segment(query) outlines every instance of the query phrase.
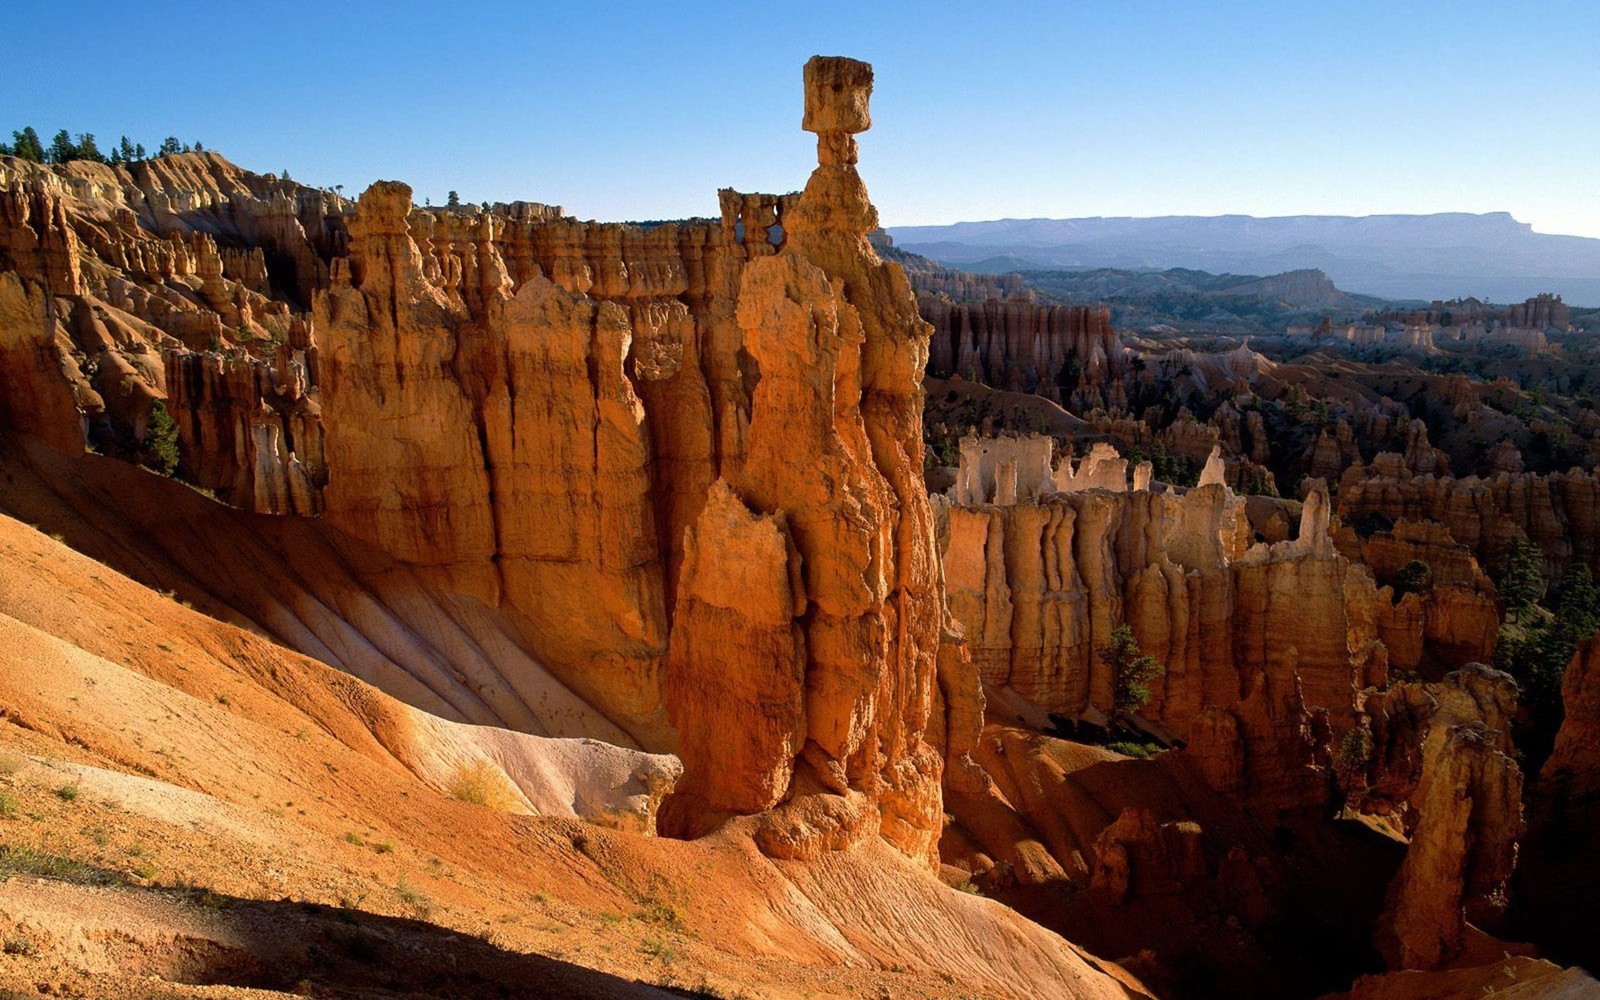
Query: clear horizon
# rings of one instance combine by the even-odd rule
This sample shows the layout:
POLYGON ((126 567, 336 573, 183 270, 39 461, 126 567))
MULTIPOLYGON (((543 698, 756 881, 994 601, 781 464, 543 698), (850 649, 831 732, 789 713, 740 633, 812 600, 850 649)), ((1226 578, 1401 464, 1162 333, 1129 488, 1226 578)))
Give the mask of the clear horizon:
POLYGON ((1600 102, 1585 62, 1600 39, 1600 4, 1555 0, 1510 7, 1480 1, 1328 4, 1242 0, 1203 8, 1170 0, 986 5, 921 4, 896 10, 830 2, 773 5, 756 16, 735 4, 461 5, 448 11, 413 3, 251 7, 181 1, 135 7, 98 2, 56 6, 27 0, 10 17, 17 48, 0 72, 8 100, 0 135, 30 124, 47 140, 58 128, 94 133, 105 149, 123 134, 151 148, 169 133, 218 151, 243 166, 353 193, 380 177, 403 180, 436 205, 454 188, 466 202, 528 200, 559 204, 576 217, 615 220, 715 215, 717 187, 786 192, 802 185, 814 162, 813 138, 800 130, 800 66, 812 53, 846 54, 875 64, 874 129, 862 136, 862 171, 887 227, 1030 218, 1508 213, 1540 233, 1600 237, 1599 135, 1588 127, 1600 102))

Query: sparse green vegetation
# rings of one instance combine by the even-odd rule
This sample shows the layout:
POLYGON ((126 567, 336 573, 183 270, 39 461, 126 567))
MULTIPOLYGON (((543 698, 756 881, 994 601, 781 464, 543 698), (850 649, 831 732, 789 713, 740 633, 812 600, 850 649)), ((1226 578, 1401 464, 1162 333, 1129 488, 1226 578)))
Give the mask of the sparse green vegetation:
POLYGON ((111 885, 125 883, 125 879, 121 874, 24 845, 0 844, 0 883, 14 876, 29 876, 51 879, 85 885, 111 885))
POLYGON ((1128 459, 1131 467, 1148 460, 1152 465, 1154 479, 1176 486, 1193 487, 1198 483, 1200 471, 1192 461, 1186 457, 1169 451, 1164 443, 1157 441, 1148 447, 1135 447, 1129 450, 1128 459))
POLYGON ((396 896, 400 903, 408 909, 418 919, 424 919, 431 913, 433 906, 432 901, 415 887, 411 886, 403 874, 394 890, 396 896))
POLYGON ((79 798, 80 792, 78 784, 75 783, 58 786, 53 792, 57 798, 65 802, 74 802, 79 798))
POLYGON ((45 151, 35 128, 29 126, 19 131, 13 131, 13 143, 9 145, 0 144, 0 154, 13 155, 25 160, 37 163, 45 161, 45 151))
POLYGON ((678 951, 667 939, 659 937, 652 937, 645 940, 640 946, 643 953, 660 961, 664 964, 671 964, 678 956, 678 951))
POLYGON ((1587 567, 1574 562, 1562 579, 1553 611, 1534 603, 1532 595, 1545 595, 1544 579, 1528 567, 1538 556, 1514 550, 1512 563, 1508 566, 1502 591, 1507 607, 1507 621, 1501 628, 1494 665, 1516 677, 1520 688, 1519 700, 1527 714, 1515 738, 1529 768, 1537 768, 1548 755, 1564 713, 1560 689, 1568 665, 1578 645, 1600 629, 1600 590, 1587 567))
POLYGON ((1432 586, 1433 574, 1431 567, 1424 561, 1414 559, 1401 566, 1395 573, 1394 582, 1394 595, 1396 600, 1408 593, 1424 593, 1432 586))
POLYGON ((1271 473, 1257 467, 1253 467, 1248 470, 1241 484, 1241 492, 1248 495, 1279 497, 1279 491, 1271 473))
POLYGON ((164 476, 171 477, 177 472, 180 462, 180 450, 178 429, 161 400, 156 400, 153 405, 141 447, 140 463, 164 476))
POLYGON ((1109 642, 1099 648, 1098 653, 1113 673, 1113 716, 1123 716, 1133 713, 1148 703, 1152 696, 1150 684, 1165 673, 1165 667, 1159 660, 1141 650, 1130 625, 1122 624, 1113 629, 1109 642))
POLYGON ((1107 749, 1125 756, 1141 759, 1146 759, 1165 749, 1158 743, 1127 740, 1120 740, 1107 743, 1107 749))
POLYGON ((1364 723, 1355 726, 1341 737, 1333 759, 1336 774, 1342 787, 1349 789, 1356 786, 1371 760, 1374 747, 1370 729, 1364 723))
POLYGON ((1520 537, 1513 540, 1508 553, 1504 572, 1496 582, 1510 620, 1518 620, 1544 596, 1547 588, 1543 573, 1542 559, 1538 549, 1525 539, 1520 537))
MULTIPOLYGON (((93 133, 77 133, 76 138, 64 128, 55 133, 50 144, 45 146, 34 128, 30 126, 12 132, 12 144, 0 143, 0 155, 11 155, 30 162, 58 164, 80 161, 117 165, 142 162, 148 158, 144 143, 133 143, 126 135, 121 136, 108 154, 101 150, 93 133)), ((190 144, 169 136, 159 147, 156 156, 205 151, 202 142, 190 144)))
POLYGON ((641 910, 635 915, 640 921, 657 925, 681 932, 685 930, 682 914, 676 905, 668 901, 655 897, 647 897, 641 910))

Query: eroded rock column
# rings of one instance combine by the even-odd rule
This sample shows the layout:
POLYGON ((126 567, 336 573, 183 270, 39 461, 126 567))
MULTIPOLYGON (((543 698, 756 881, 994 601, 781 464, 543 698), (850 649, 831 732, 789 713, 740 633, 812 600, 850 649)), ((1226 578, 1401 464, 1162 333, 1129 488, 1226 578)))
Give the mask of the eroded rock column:
POLYGON ((803 857, 879 833, 909 855, 932 862, 939 825, 941 756, 925 738, 935 702, 936 656, 944 613, 930 507, 921 479, 921 375, 927 359, 929 327, 918 317, 910 285, 900 267, 880 261, 865 237, 878 223, 856 168, 856 134, 870 126, 871 67, 851 59, 816 57, 806 65, 805 128, 818 134, 818 166, 788 221, 783 251, 749 261, 742 278, 736 318, 758 371, 745 462, 711 495, 735 498, 747 512, 729 511, 727 501, 708 504, 687 544, 669 657, 667 706, 679 732, 719 732, 753 717, 763 720, 757 739, 684 742, 686 810, 768 813, 756 839, 771 854, 803 857), (763 561, 756 575, 777 580, 778 537, 793 543, 783 565, 794 585, 792 622, 803 656, 802 671, 793 674, 783 656, 752 663, 748 650, 788 645, 765 595, 729 593, 740 578, 714 571, 704 553, 739 545, 763 561))

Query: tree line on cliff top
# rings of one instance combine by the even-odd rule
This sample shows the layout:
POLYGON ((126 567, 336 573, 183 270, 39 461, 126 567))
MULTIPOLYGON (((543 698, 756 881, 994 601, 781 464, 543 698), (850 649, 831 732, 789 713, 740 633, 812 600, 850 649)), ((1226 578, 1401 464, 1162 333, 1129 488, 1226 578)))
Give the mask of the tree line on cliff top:
POLYGON ((75 137, 65 129, 58 130, 48 145, 44 144, 34 127, 28 126, 12 132, 12 143, 0 143, 0 155, 8 155, 33 162, 58 164, 76 161, 86 161, 116 165, 143 161, 147 159, 180 153, 203 152, 205 148, 201 142, 187 143, 172 135, 164 139, 153 154, 148 154, 143 143, 134 143, 125 135, 120 137, 119 142, 107 153, 101 150, 93 133, 78 133, 75 137))

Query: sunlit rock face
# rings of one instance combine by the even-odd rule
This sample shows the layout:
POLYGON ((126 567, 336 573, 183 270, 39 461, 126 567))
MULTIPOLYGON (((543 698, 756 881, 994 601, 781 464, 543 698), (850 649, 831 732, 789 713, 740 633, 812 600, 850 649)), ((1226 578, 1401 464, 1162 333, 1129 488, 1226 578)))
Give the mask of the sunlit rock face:
POLYGON ((1130 491, 1125 462, 1092 452, 1075 470, 1057 469, 1054 481, 1067 488, 1005 503, 941 503, 941 547, 951 611, 966 633, 971 654, 986 684, 1011 688, 1045 711, 1071 716, 1111 710, 1112 677, 1098 650, 1119 624, 1130 624, 1142 648, 1167 665, 1144 712, 1181 738, 1208 706, 1228 706, 1248 696, 1259 675, 1266 680, 1275 704, 1301 683, 1307 704, 1348 722, 1358 690, 1385 677, 1385 656, 1377 631, 1380 594, 1366 568, 1340 554, 1331 541, 1326 491, 1314 489, 1301 509, 1299 537, 1272 544, 1254 542, 1244 500, 1219 481, 1181 492, 1149 490, 1148 471, 1135 470, 1130 491))
POLYGON ((853 60, 817 58, 807 64, 805 126, 817 134, 819 165, 786 221, 787 243, 779 253, 750 261, 742 276, 735 317, 759 379, 753 394, 743 462, 724 476, 690 534, 671 638, 667 686, 669 714, 684 735, 685 797, 701 797, 710 811, 750 812, 779 806, 758 840, 773 853, 795 857, 880 832, 907 853, 931 861, 939 824, 941 755, 925 738, 936 710, 936 662, 944 613, 931 510, 922 482, 921 387, 928 335, 902 270, 879 260, 866 238, 877 221, 856 168, 856 133, 869 127, 870 68, 853 60), (735 719, 757 718, 759 734, 732 750, 716 734, 735 719), (729 575, 716 569, 730 551, 763 586, 725 588, 729 575))
MULTIPOLYGON (((268 514, 317 516, 331 530, 397 562, 444 596, 452 630, 476 603, 495 615, 437 640, 449 700, 480 700, 513 725, 573 696, 600 721, 595 734, 683 755, 686 775, 664 815, 691 831, 722 815, 785 808, 760 841, 778 854, 803 854, 881 834, 910 855, 930 863, 938 828, 945 713, 936 670, 945 616, 932 510, 922 484, 921 385, 930 336, 901 267, 881 261, 866 238, 878 223, 857 168, 856 134, 870 127, 871 67, 850 59, 816 58, 804 68, 804 127, 817 135, 818 165, 801 196, 719 192, 721 218, 648 228, 579 222, 536 203, 419 210, 406 184, 380 180, 354 199, 243 171, 214 154, 180 154, 126 167, 0 162, 0 365, 13 389, 0 404, 4 424, 72 453, 100 440, 142 441, 159 402, 176 423, 182 475, 235 506, 268 514), (486 630, 530 664, 487 679, 479 661, 486 630)), ((333 656, 329 628, 285 628, 333 656)), ((563 732, 586 724, 563 708, 563 732)))

